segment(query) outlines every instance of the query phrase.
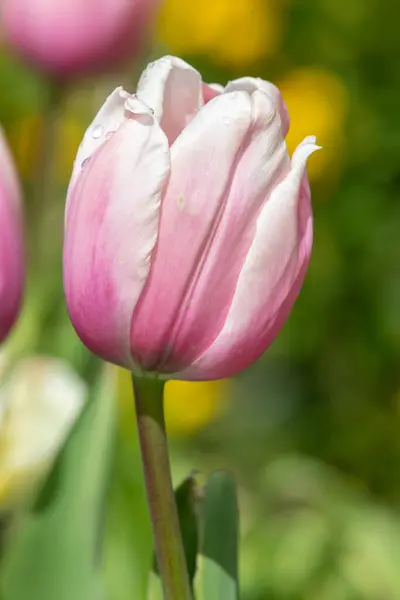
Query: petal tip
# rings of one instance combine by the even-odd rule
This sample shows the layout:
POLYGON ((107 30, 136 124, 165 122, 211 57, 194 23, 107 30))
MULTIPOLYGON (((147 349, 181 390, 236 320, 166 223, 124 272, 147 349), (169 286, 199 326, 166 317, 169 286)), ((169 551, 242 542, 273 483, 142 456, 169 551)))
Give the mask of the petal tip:
POLYGON ((294 152, 292 158, 292 164, 305 164, 309 157, 316 151, 322 149, 322 146, 316 145, 316 136, 307 136, 297 147, 294 152))

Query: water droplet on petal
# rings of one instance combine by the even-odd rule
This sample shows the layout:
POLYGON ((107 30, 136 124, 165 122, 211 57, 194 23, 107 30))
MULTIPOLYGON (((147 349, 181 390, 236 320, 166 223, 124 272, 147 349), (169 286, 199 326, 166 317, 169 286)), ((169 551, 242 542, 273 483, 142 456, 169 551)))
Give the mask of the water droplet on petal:
POLYGON ((226 125, 230 125, 230 118, 228 117, 224 117, 223 119, 223 123, 226 125))
POLYGON ((154 113, 153 109, 140 100, 135 94, 132 97, 126 100, 125 105, 126 110, 127 110, 133 114, 140 115, 153 115, 154 113))
POLYGON ((81 164, 81 168, 84 169, 89 161, 90 159, 90 157, 86 157, 82 162, 81 164))
POLYGON ((115 131, 111 130, 107 132, 105 136, 105 140, 108 140, 114 135, 115 131))
POLYGON ((92 137, 95 139, 99 139, 101 136, 103 132, 103 128, 101 125, 97 125, 93 128, 92 133, 92 137))
POLYGON ((121 98, 125 99, 130 98, 131 94, 122 88, 121 89, 119 92, 121 98))

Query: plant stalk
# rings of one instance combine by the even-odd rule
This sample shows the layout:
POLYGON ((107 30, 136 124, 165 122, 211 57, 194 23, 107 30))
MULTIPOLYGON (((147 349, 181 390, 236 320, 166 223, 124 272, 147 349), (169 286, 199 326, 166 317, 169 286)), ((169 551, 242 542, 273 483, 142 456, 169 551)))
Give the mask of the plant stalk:
POLYGON ((192 596, 189 581, 176 504, 173 490, 164 415, 164 404, 163 400, 164 382, 154 379, 137 378, 133 375, 133 381, 138 427, 145 481, 155 544, 158 567, 162 583, 165 600, 191 600, 192 596))

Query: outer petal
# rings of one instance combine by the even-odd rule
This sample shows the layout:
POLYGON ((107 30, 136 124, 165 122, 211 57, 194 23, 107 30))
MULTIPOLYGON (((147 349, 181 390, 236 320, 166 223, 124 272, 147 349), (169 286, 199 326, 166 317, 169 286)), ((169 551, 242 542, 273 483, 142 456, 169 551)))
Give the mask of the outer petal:
POLYGON ((25 279, 23 228, 23 223, 21 205, 21 194, 16 172, 6 142, 0 128, 0 342, 7 335, 19 312, 25 279))
POLYGON ((306 159, 318 148, 315 144, 315 138, 308 138, 297 149, 292 160, 292 168, 289 174, 274 191, 258 219, 256 236, 239 278, 228 316, 220 334, 211 346, 188 369, 177 375, 179 379, 216 379, 231 376, 247 367, 261 355, 273 340, 286 319, 300 290, 310 258, 312 243, 312 217, 308 181, 305 172, 306 159))
POLYGON ((85 163, 108 138, 111 132, 117 131, 125 118, 125 103, 128 95, 120 86, 110 94, 85 133, 83 140, 78 150, 74 164, 68 191, 67 204, 66 210, 68 210, 69 197, 77 178, 82 170, 85 163))
POLYGON ((171 145, 184 128, 193 118, 204 103, 203 99, 201 75, 192 67, 181 59, 170 56, 166 56, 149 64, 140 79, 137 90, 137 94, 139 99, 153 109, 155 115, 168 138, 171 145))
POLYGON ((126 120, 118 130, 85 165, 72 189, 66 223, 64 250, 64 284, 70 317, 81 339, 92 351, 108 360, 132 368, 129 338, 130 326, 133 310, 148 276, 150 259, 157 237, 161 193, 170 170, 170 158, 167 139, 154 118, 148 115, 137 115, 126 120))
POLYGON ((246 90, 250 93, 258 89, 265 92, 270 96, 278 110, 281 120, 282 134, 285 138, 289 130, 290 120, 289 113, 287 107, 279 90, 275 85, 260 78, 244 77, 229 82, 224 91, 227 93, 237 90, 246 90))
POLYGON ((280 119, 274 115, 274 108, 267 94, 258 91, 251 97, 245 91, 222 95, 210 101, 172 147, 172 172, 166 195, 163 201, 159 240, 148 283, 136 310, 132 324, 132 351, 149 369, 170 372, 189 364, 207 348, 217 336, 225 321, 240 272, 253 239, 258 214, 272 190, 289 169, 289 161, 280 130, 280 119))

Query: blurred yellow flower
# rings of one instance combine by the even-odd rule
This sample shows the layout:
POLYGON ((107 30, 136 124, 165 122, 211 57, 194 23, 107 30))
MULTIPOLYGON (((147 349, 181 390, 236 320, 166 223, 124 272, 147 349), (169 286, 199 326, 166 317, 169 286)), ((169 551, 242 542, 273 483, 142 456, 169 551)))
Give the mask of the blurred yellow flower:
POLYGON ((37 156, 41 149, 41 140, 42 120, 39 115, 31 114, 33 115, 27 115, 22 119, 13 124, 10 128, 8 137, 20 175, 25 179, 29 179, 35 174, 37 156))
MULTIPOLYGON (((226 380, 199 382, 171 381, 167 382, 165 390, 165 414, 168 433, 172 435, 189 435, 198 431, 217 418, 226 409, 229 397, 230 382, 226 380)), ((131 429, 130 425, 134 418, 132 385, 130 373, 123 369, 118 369, 119 377, 119 390, 118 394, 120 413, 120 425, 127 430, 127 435, 131 429)))
POLYGON ((61 181, 68 181, 72 172, 72 168, 78 148, 82 140, 85 130, 83 123, 74 116, 64 115, 58 124, 56 143, 56 155, 55 159, 56 163, 56 177, 61 181))
POLYGON ((317 178, 337 169, 340 164, 345 144, 344 127, 348 103, 348 90, 338 76, 326 70, 314 68, 305 68, 290 72, 281 82, 276 82, 282 93, 288 108, 291 120, 290 128, 287 138, 288 148, 291 153, 306 135, 316 135, 318 144, 322 146, 323 150, 316 153, 308 162, 308 172, 311 178, 317 178))
POLYGON ((58 359, 47 357, 34 356, 21 360, 14 368, 7 380, 3 380, 0 387, 0 510, 10 510, 28 502, 52 464, 71 427, 82 409, 87 393, 86 385, 67 363, 58 359))
POLYGON ((208 55, 214 62, 231 67, 243 67, 275 51, 280 41, 282 32, 282 16, 278 3, 274 3, 270 0, 205 0, 201 3, 182 0, 166 0, 160 13, 158 28, 158 40, 165 45, 170 53, 180 55, 208 55))
POLYGON ((188 434, 196 432, 217 418, 223 411, 226 407, 229 394, 229 382, 225 380, 217 381, 192 382, 182 381, 169 381, 166 386, 166 402, 165 406, 166 414, 166 420, 168 431, 172 434, 188 434))

